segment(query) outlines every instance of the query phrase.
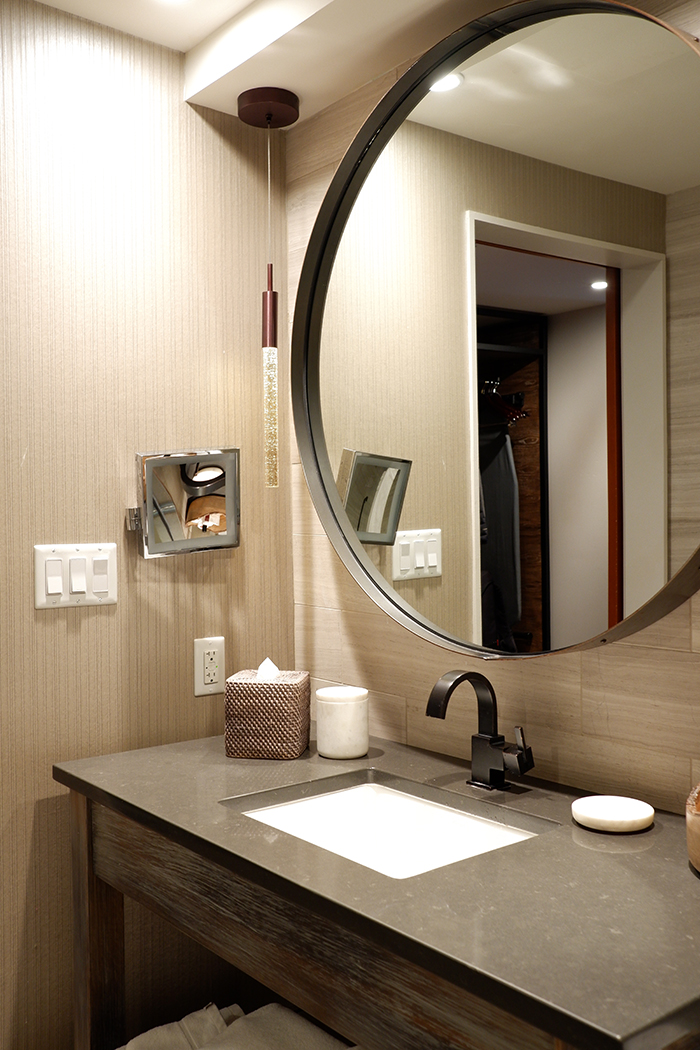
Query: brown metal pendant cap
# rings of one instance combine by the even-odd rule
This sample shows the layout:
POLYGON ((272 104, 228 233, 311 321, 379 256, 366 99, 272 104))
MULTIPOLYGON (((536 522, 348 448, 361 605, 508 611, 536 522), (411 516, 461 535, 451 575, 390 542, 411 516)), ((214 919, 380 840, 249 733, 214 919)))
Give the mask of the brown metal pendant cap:
POLYGON ((269 127, 274 128, 286 127, 296 122, 299 116, 299 98, 293 93, 285 89, 270 87, 250 89, 240 94, 237 101, 239 118, 246 124, 256 127, 265 128, 269 127))
POLYGON ((267 267, 267 290, 262 293, 262 347, 277 347, 277 331, 278 293, 273 290, 273 267, 270 262, 267 267))

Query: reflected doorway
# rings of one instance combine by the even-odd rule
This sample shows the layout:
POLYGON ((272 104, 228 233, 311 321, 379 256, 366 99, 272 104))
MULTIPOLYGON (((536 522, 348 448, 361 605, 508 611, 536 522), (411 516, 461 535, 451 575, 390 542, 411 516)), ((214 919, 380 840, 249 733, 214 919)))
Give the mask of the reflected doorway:
POLYGON ((622 618, 622 519, 620 405, 619 272, 614 268, 482 242, 476 244, 477 341, 481 486, 483 644, 506 651, 526 652, 567 646, 581 630, 591 637, 622 618))

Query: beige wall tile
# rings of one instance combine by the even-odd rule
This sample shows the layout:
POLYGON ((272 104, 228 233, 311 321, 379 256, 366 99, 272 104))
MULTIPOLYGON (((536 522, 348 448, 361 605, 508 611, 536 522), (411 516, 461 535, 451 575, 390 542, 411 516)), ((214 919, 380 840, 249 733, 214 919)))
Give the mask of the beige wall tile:
POLYGON ((445 719, 427 717, 426 709, 430 688, 423 697, 410 697, 407 702, 406 718, 407 726, 406 742, 410 746, 467 759, 471 757, 471 736, 477 729, 476 702, 472 705, 468 698, 456 697, 451 699, 445 719))
POLYGON ((670 519, 671 523, 669 548, 671 572, 676 572, 694 552, 700 542, 700 502, 696 480, 700 466, 700 453, 696 436, 696 409, 700 386, 700 369, 697 352, 697 320, 700 309, 700 186, 669 195, 667 205, 668 316, 669 488, 670 519))
POLYGON ((341 613, 337 610, 299 604, 296 608, 296 668, 300 670, 308 670, 312 677, 334 682, 338 682, 342 664, 341 625, 341 613))
POLYGON ((530 735, 536 766, 534 775, 577 788, 583 793, 607 793, 638 797, 657 807, 675 812, 682 812, 690 775, 690 761, 686 757, 634 745, 623 740, 611 739, 591 739, 585 736, 552 731, 538 726, 530 735))
POLYGON ((691 649, 695 652, 700 652, 700 595, 695 595, 690 601, 691 633, 691 649))
POLYGON ((343 155, 353 140, 359 127, 372 111, 379 100, 384 96, 396 79, 394 70, 363 86, 331 107, 302 122, 287 133, 287 176, 290 184, 322 169, 343 155))
POLYGON ((292 465, 292 510, 293 530, 295 535, 303 535, 310 534, 320 536, 326 536, 313 504, 304 478, 303 471, 299 462, 292 465))
POLYGON ((582 654, 582 696, 583 730, 586 735, 642 746, 671 756, 681 755, 689 759, 700 753, 700 655, 680 652, 668 654, 664 651, 628 646, 601 648, 582 654))
MULTIPOLYGON (((385 693, 415 698, 427 698, 434 682, 447 670, 452 668, 456 658, 438 646, 420 644, 413 634, 393 621, 365 597, 366 606, 360 611, 344 611, 342 618, 344 675, 358 684, 385 693)), ((457 667, 462 662, 458 656, 457 667)))
MULTIPOLYGON (((676 649, 691 651, 691 629, 692 625, 691 602, 684 603, 675 610, 652 625, 635 633, 629 640, 629 644, 657 649, 676 649)), ((628 642, 624 641, 617 643, 616 648, 624 646, 628 642)))
POLYGON ((406 743, 406 705, 404 697, 380 693, 370 690, 369 695, 369 708, 370 734, 401 743, 406 743))
POLYGON ((287 215, 288 237, 290 246, 288 258, 288 298, 290 314, 289 319, 291 325, 297 288, 306 250, 307 242, 322 202, 335 172, 336 164, 327 164, 318 170, 307 174, 288 184, 287 191, 287 215))
POLYGON ((296 603, 308 605, 317 605, 324 608, 345 609, 363 609, 371 604, 364 593, 354 581, 325 537, 313 534, 297 536, 294 555, 295 576, 294 583, 296 603))

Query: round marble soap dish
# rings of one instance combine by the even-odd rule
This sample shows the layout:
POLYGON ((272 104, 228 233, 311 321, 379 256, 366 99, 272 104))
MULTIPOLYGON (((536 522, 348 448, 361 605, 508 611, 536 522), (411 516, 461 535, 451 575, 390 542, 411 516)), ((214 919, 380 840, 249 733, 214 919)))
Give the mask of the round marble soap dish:
POLYGON ((572 816, 577 823, 591 829, 616 833, 627 833, 645 829, 653 823, 655 812, 652 806, 640 800, 621 796, 605 795, 583 797, 574 801, 571 806, 572 816))

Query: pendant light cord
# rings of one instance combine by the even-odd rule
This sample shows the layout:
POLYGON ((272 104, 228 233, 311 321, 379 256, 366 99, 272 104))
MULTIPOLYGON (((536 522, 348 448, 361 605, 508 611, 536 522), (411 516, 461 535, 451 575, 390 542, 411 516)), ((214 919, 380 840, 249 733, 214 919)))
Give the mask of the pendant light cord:
POLYGON ((272 264, 272 244, 271 221, 271 123, 272 115, 268 113, 267 120, 267 196, 268 214, 267 218, 268 232, 268 262, 272 264))

